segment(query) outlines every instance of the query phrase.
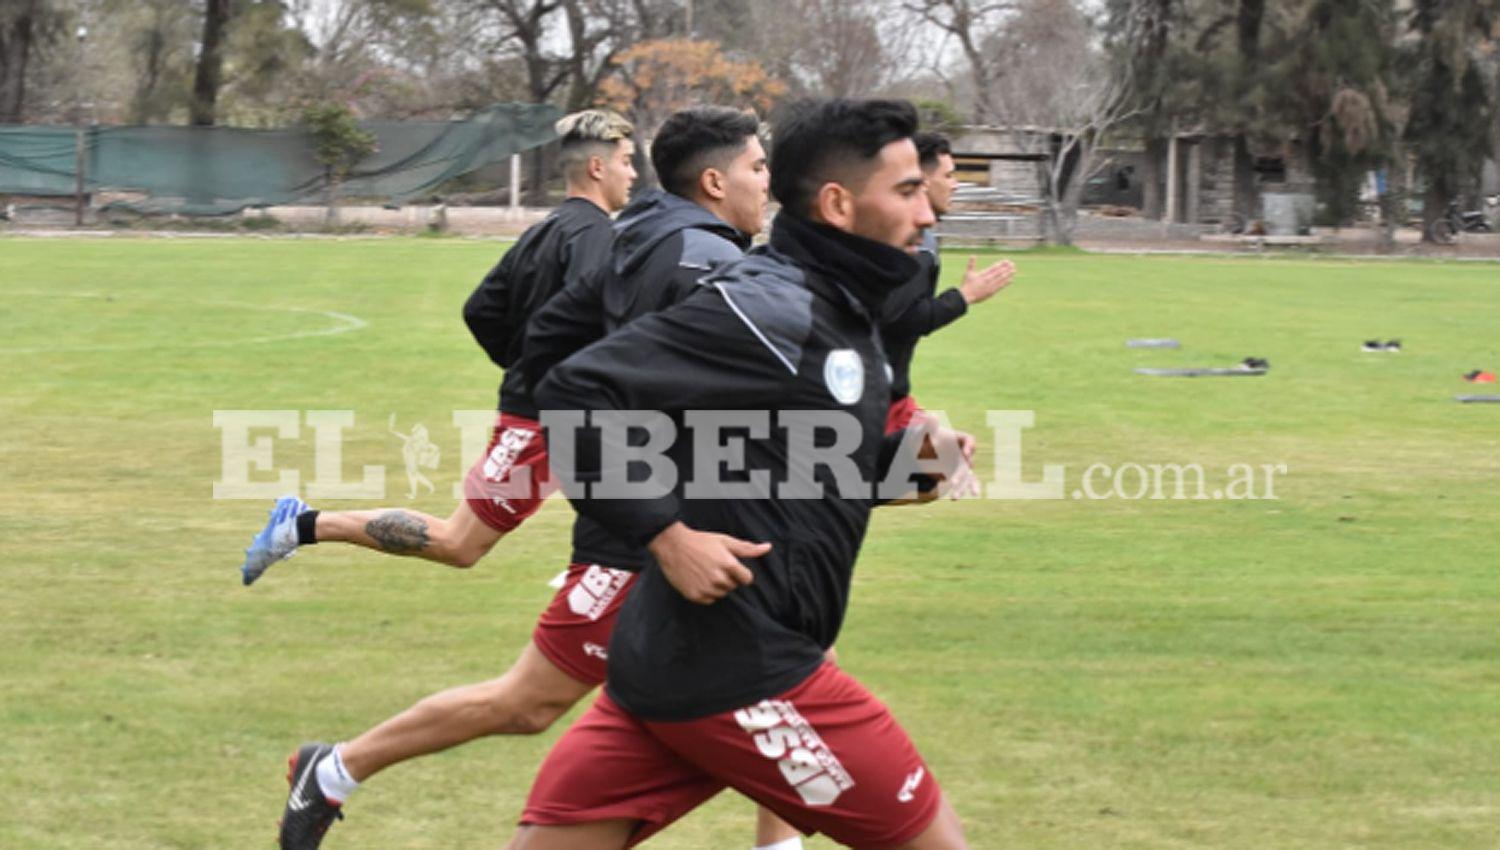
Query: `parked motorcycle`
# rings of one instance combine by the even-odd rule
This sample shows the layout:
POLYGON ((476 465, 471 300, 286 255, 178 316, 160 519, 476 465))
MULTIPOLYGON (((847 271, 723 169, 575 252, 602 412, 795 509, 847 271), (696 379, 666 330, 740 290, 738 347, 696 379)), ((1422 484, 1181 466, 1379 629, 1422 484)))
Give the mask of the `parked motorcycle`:
POLYGON ((1500 194, 1485 197, 1483 210, 1461 211, 1456 202, 1451 202, 1444 215, 1433 222, 1429 229, 1429 233, 1433 242, 1440 244, 1452 244, 1460 233, 1486 233, 1495 232, 1488 212, 1500 206, 1500 194))

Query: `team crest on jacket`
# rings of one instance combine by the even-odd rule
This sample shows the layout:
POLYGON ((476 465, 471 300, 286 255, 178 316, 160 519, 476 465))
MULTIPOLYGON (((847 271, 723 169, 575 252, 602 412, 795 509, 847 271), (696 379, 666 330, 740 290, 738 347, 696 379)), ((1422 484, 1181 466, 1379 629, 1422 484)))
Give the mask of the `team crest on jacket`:
POLYGON ((858 352, 852 349, 839 349, 830 351, 825 362, 824 373, 825 383, 832 396, 842 405, 856 404, 864 393, 864 370, 862 360, 858 352))

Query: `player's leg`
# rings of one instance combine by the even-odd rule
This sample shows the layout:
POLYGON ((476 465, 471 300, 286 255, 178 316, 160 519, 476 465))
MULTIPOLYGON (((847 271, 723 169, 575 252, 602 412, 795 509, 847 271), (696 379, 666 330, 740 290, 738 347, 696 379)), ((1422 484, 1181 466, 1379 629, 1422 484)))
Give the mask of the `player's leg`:
POLYGON ((927 828, 913 840, 899 846, 896 850, 962 850, 967 847, 960 820, 944 794, 942 796, 937 816, 927 828))
POLYGON ((538 735, 594 688, 593 682, 582 682, 563 672, 540 652, 534 643, 528 643, 511 669, 495 680, 450 689, 425 698, 410 708, 338 747, 345 767, 354 780, 361 782, 388 766, 423 755, 434 753, 489 735, 538 735))
POLYGON ((772 811, 762 806, 757 807, 755 834, 755 850, 764 850, 764 848, 775 848, 775 850, 800 850, 802 833, 782 819, 772 811))
POLYGON ((467 501, 461 501, 447 520, 408 509, 383 509, 360 511, 319 511, 315 520, 315 542, 344 542, 391 554, 417 557, 461 568, 470 567, 491 550, 504 533, 483 522, 467 501))
POLYGON ((408 509, 382 509, 362 511, 317 511, 293 496, 278 500, 264 529, 253 540, 241 569, 245 584, 252 584, 269 566, 294 554, 299 547, 322 542, 345 542, 389 554, 417 557, 462 568, 472 566, 503 537, 535 513, 551 490, 546 448, 536 421, 501 413, 485 453, 467 473, 464 484, 465 497, 446 520, 408 509))
POLYGON ((530 642, 507 674, 492 681, 451 689, 431 696, 355 738, 339 745, 305 744, 289 759, 291 788, 282 820, 280 839, 282 850, 314 850, 335 819, 342 818, 341 806, 363 781, 382 769, 402 761, 447 749, 484 736, 500 734, 534 734, 545 730, 598 683, 580 681, 559 670, 530 642))
MULTIPOLYGON (((771 810, 762 806, 757 806, 756 831, 756 845, 754 850, 802 850, 802 832, 782 819, 771 810)), ((832 664, 837 662, 837 653, 835 648, 831 647, 825 651, 825 659, 832 664)))
POLYGON ((557 740, 538 771, 510 847, 531 850, 573 850, 580 847, 614 850, 642 843, 718 793, 725 785, 664 746, 638 721, 601 693, 592 706, 557 740))
POLYGON ((505 850, 621 850, 629 846, 631 836, 639 828, 639 823, 632 819, 613 819, 593 823, 565 826, 520 826, 505 850))
POLYGON ((573 564, 567 578, 539 619, 531 641, 510 671, 496 680, 437 693, 353 740, 336 746, 304 745, 292 759, 293 787, 283 819, 283 848, 316 848, 344 802, 369 776, 393 764, 493 734, 529 734, 541 732, 605 678, 605 648, 620 608, 635 578, 633 573, 584 564, 573 564), (310 771, 317 777, 309 786, 294 779, 310 771), (309 805, 294 810, 304 789, 309 805))
POLYGON ((924 850, 962 850, 965 846, 957 819, 943 809, 941 790, 914 745, 882 703, 835 665, 826 664, 806 680, 785 693, 742 709, 684 723, 643 723, 647 730, 679 757, 772 810, 802 831, 823 833, 846 846, 861 848, 915 847, 924 850))

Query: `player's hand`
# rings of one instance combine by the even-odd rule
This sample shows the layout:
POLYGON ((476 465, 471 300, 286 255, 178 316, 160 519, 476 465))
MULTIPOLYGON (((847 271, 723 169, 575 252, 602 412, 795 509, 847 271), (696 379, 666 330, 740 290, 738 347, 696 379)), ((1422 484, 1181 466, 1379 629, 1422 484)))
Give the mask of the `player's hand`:
POLYGON ((1014 278, 1015 266, 1011 260, 1003 260, 989 266, 982 270, 976 270, 976 258, 972 255, 969 260, 959 289, 966 302, 971 305, 983 302, 1008 286, 1014 278))
POLYGON ((920 456, 926 458, 952 458, 951 462, 936 475, 941 485, 928 493, 923 501, 933 501, 941 494, 955 500, 967 497, 978 497, 981 492, 980 484, 971 464, 977 447, 977 439, 969 433, 941 427, 934 427, 924 438, 920 456))
POLYGON ((670 584, 689 601, 705 605, 713 603, 738 587, 752 583, 755 575, 738 559, 762 557, 771 550, 771 544, 744 541, 725 534, 697 531, 677 521, 657 535, 648 546, 670 584))

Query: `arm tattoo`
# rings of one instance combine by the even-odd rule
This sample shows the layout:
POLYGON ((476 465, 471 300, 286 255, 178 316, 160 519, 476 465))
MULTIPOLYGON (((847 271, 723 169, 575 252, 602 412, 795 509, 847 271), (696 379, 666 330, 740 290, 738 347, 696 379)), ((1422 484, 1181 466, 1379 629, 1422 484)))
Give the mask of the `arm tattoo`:
POLYGON ((427 524, 424 520, 400 510, 389 510, 382 513, 365 525, 365 532, 380 545, 384 551, 400 554, 407 554, 421 551, 427 547, 429 540, 427 524))

